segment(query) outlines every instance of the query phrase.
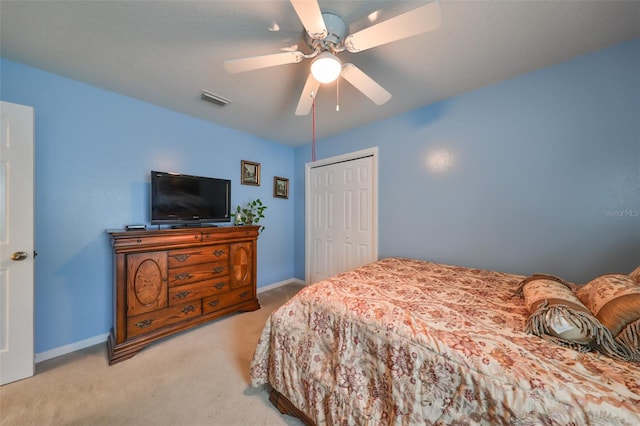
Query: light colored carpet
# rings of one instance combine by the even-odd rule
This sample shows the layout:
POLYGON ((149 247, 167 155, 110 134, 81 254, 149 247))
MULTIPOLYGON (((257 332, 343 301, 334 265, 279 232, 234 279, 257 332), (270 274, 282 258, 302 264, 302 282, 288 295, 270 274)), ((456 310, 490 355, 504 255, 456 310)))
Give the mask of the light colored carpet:
POLYGON ((34 377, 0 387, 0 425, 5 426, 40 425, 180 425, 188 426, 221 425, 302 425, 299 420, 279 413, 268 400, 268 390, 250 388, 249 366, 261 331, 269 314, 303 287, 298 284, 292 283, 258 294, 262 309, 252 312, 235 314, 165 339, 149 346, 130 359, 111 366, 108 365, 106 343, 94 346, 37 364, 34 377))

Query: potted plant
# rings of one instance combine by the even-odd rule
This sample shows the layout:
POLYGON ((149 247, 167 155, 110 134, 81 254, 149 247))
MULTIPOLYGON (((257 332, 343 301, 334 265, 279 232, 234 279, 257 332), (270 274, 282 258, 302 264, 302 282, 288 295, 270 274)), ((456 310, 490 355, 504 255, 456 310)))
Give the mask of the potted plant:
MULTIPOLYGON (((261 219, 265 217, 263 213, 267 206, 263 204, 260 199, 256 199, 245 204, 245 206, 238 205, 236 209, 235 220, 235 225, 257 225, 261 219)), ((261 226, 259 232, 262 232, 264 230, 264 226, 261 226)))

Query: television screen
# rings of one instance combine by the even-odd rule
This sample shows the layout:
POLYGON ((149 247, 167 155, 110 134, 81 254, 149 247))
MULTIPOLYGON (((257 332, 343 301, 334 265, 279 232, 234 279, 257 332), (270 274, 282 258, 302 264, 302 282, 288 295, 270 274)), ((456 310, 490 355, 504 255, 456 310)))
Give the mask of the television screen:
POLYGON ((151 224, 158 224, 203 223, 229 222, 231 217, 230 211, 231 195, 231 180, 163 172, 151 171, 151 224))

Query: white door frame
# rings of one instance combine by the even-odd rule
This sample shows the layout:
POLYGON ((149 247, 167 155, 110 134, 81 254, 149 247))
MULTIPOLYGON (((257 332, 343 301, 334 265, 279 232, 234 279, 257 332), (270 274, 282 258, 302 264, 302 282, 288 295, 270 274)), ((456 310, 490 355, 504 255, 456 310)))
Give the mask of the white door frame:
POLYGON ((347 161, 356 160, 365 157, 373 157, 373 170, 372 174, 373 184, 373 195, 372 199, 373 219, 372 229, 373 227, 372 245, 375 259, 378 259, 378 147, 373 147, 312 162, 305 163, 305 280, 308 285, 311 281, 310 275, 311 273, 310 268, 311 260, 310 256, 311 248, 311 211, 310 207, 311 201, 311 186, 310 177, 311 169, 347 161))

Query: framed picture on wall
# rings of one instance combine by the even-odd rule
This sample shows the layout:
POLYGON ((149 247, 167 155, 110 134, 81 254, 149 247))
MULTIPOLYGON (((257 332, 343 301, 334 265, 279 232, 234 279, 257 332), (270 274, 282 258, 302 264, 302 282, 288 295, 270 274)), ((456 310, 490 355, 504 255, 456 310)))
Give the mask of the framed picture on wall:
POLYGON ((283 198, 288 199, 289 189, 289 179, 275 176, 274 179, 274 191, 273 196, 277 198, 283 198))
POLYGON ((260 186, 260 163, 257 163, 244 160, 241 160, 241 184, 247 185, 251 185, 260 186))

